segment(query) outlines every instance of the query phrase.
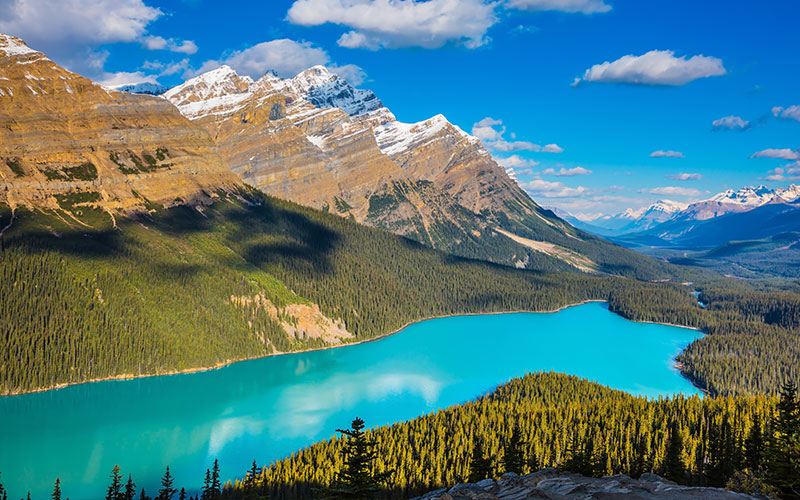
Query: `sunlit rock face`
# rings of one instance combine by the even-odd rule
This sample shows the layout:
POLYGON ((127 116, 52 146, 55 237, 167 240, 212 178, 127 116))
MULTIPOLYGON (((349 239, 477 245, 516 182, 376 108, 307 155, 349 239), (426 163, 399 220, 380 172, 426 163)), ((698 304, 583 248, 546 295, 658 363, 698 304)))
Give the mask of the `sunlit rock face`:
POLYGON ((30 48, 21 39, 0 34, 0 201, 13 206, 58 208, 58 197, 84 192, 86 202, 111 211, 141 210, 148 202, 164 205, 189 202, 207 203, 220 190, 234 189, 241 184, 215 151, 214 143, 207 131, 183 117, 171 104, 158 97, 138 95, 107 89, 85 78, 61 68, 43 54, 30 48))
POLYGON ((409 237, 433 247, 468 255, 483 255, 482 246, 508 247, 490 254, 489 259, 511 264, 528 263, 531 250, 510 240, 492 228, 504 225, 512 232, 519 230, 514 224, 568 232, 571 228, 533 202, 493 159, 478 140, 447 121, 442 114, 415 124, 400 123, 371 91, 357 89, 322 66, 315 66, 287 80, 269 73, 255 81, 224 66, 171 89, 164 96, 187 117, 206 128, 216 140, 219 153, 242 179, 267 193, 306 205, 323 209, 409 237))

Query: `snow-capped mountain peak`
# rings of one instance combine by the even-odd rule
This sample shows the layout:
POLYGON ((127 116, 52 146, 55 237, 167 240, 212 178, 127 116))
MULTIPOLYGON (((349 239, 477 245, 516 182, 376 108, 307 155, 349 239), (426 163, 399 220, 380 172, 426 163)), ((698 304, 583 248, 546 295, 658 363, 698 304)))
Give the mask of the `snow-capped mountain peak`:
POLYGON ((772 201, 776 194, 775 190, 770 189, 762 185, 757 187, 745 187, 735 191, 730 189, 711 197, 708 201, 723 203, 730 203, 745 207, 756 207, 772 201))
POLYGON ((797 201, 800 197, 800 186, 794 185, 796 184, 792 184, 785 189, 777 189, 775 194, 783 200, 790 203, 797 201))

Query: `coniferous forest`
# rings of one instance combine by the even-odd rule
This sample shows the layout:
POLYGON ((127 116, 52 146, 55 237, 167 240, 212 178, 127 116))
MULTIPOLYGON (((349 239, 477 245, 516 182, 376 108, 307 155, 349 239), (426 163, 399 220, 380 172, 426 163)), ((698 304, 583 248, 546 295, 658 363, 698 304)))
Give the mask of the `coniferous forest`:
MULTIPOLYGON (((797 498, 800 487, 800 402, 795 384, 784 384, 779 396, 672 397, 655 400, 633 396, 567 374, 536 373, 512 380, 475 401, 442 410, 409 421, 365 431, 365 422, 355 418, 350 428, 339 430, 340 436, 313 445, 264 467, 255 462, 234 481, 221 478, 216 460, 194 485, 176 485, 167 467, 158 492, 147 492, 135 486, 135 471, 128 473, 116 465, 111 470, 106 500, 196 498, 204 500, 225 499, 360 498, 406 498, 458 482, 475 481, 509 472, 523 474, 549 467, 596 477, 619 473, 637 477, 646 472, 655 472, 680 484, 725 487, 739 492, 785 498, 797 498)), ((54 493, 68 495, 69 486, 55 480, 54 493)))
POLYGON ((283 312, 287 304, 317 304, 329 318, 341 319, 356 341, 391 333, 406 324, 428 317, 463 313, 554 309, 586 300, 609 300, 611 310, 636 321, 655 321, 699 328, 710 334, 689 346, 679 359, 685 374, 711 394, 776 393, 784 381, 800 378, 797 287, 794 283, 746 285, 664 264, 653 278, 671 282, 645 282, 622 277, 562 272, 558 270, 526 271, 447 255, 386 232, 366 227, 336 216, 247 191, 223 198, 211 207, 152 207, 151 213, 114 221, 103 212, 62 199, 64 210, 36 212, 0 210, 2 227, 14 220, 0 242, 0 329, 0 393, 20 392, 109 377, 164 373, 213 366, 239 359, 324 346, 322 339, 287 335, 280 323, 293 320, 283 312), (687 278, 696 279, 704 309, 680 282, 687 278), (260 306, 257 297, 264 297, 277 308, 277 315, 260 306))

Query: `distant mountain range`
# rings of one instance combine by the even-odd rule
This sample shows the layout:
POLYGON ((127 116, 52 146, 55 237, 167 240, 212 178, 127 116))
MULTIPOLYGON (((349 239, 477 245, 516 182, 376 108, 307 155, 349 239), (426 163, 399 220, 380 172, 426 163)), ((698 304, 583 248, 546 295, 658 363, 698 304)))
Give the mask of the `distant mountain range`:
POLYGON ((163 94, 169 90, 169 87, 160 84, 148 82, 141 83, 122 85, 111 87, 115 90, 136 94, 144 94, 157 96, 163 94))
POLYGON ((616 216, 600 218, 587 223, 570 217, 566 219, 579 228, 605 236, 616 242, 646 254, 676 263, 712 267, 726 274, 749 277, 763 275, 800 276, 800 187, 792 185, 786 188, 772 189, 762 186, 728 190, 701 201, 685 206, 672 202, 660 201, 640 210, 628 210, 616 216))

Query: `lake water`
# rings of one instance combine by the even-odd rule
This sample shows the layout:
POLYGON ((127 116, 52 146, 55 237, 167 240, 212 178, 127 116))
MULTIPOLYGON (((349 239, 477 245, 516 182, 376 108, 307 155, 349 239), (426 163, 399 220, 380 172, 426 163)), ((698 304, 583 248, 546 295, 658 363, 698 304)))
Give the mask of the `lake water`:
POLYGON ((582 376, 634 394, 653 396, 680 393, 694 394, 698 391, 673 368, 674 357, 700 333, 684 328, 630 322, 608 311, 605 303, 590 303, 554 313, 521 313, 443 318, 420 322, 393 336, 377 341, 336 349, 258 359, 200 373, 87 384, 37 394, 0 398, 0 479, 12 499, 23 498, 29 489, 34 500, 48 499, 56 476, 60 477, 64 496, 76 500, 103 498, 111 468, 117 463, 154 497, 165 466, 169 465, 179 488, 197 489, 214 458, 219 458, 224 479, 243 474, 254 458, 263 465, 316 441, 330 437, 336 428, 347 427, 355 415, 365 419, 368 426, 389 424, 475 398, 511 378, 532 371, 552 370, 582 376))

